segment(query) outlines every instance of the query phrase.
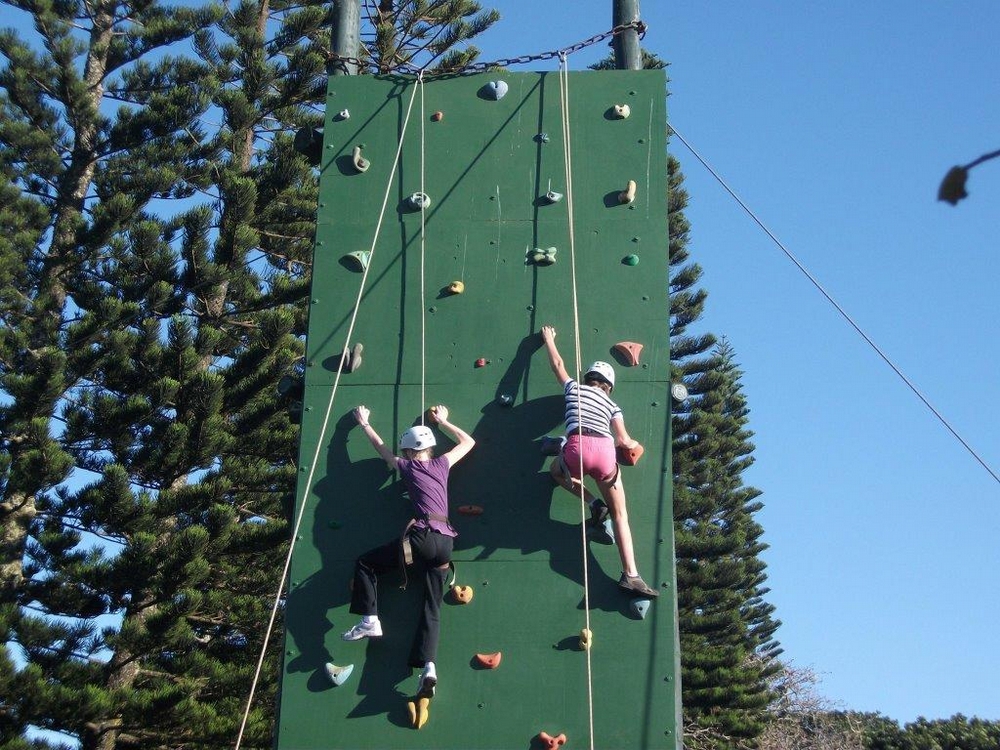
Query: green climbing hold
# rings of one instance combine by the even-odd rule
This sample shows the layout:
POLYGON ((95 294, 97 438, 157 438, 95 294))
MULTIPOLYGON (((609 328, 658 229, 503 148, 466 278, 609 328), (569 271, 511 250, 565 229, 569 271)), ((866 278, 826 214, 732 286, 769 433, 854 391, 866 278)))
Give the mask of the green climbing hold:
POLYGON ((635 266, 639 264, 639 259, 637 255, 633 254, 629 254, 622 259, 622 264, 629 266, 635 266))

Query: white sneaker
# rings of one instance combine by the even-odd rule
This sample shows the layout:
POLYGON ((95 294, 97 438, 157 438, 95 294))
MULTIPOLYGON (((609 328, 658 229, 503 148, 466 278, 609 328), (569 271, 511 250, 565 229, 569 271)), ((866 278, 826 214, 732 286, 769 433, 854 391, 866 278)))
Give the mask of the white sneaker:
POLYGON ((418 685, 418 694, 425 694, 430 696, 434 696, 437 681, 436 670, 433 662, 428 662, 424 668, 421 674, 418 685))
POLYGON ((368 624, 362 621, 346 632, 341 635, 344 641, 356 641, 365 638, 374 638, 381 637, 383 634, 380 621, 376 620, 368 624))

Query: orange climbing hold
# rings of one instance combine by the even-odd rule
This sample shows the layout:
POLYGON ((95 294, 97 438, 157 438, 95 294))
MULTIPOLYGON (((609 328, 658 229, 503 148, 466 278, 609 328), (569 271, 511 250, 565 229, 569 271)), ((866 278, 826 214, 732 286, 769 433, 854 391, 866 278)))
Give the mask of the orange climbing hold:
POLYGON ((620 342, 614 345, 614 350, 618 352, 625 358, 629 365, 633 367, 638 365, 640 354, 643 348, 643 344, 635 342, 626 341, 620 342))
POLYGON ((544 747, 549 750, 553 750, 566 743, 567 739, 565 734, 561 733, 553 737, 544 731, 541 731, 538 736, 544 747))
POLYGON ((489 654, 485 654, 477 653, 475 658, 479 665, 487 669, 496 669, 499 665, 502 658, 502 653, 500 652, 489 654))
POLYGON ((617 462, 622 465, 630 466, 634 466, 638 461, 645 451, 641 444, 637 444, 634 448, 626 448, 623 446, 618 446, 616 450, 617 456, 617 462))
POLYGON ((460 604, 467 604, 473 599, 474 591, 471 586, 461 586, 456 584, 451 586, 451 592, 454 600, 460 604))

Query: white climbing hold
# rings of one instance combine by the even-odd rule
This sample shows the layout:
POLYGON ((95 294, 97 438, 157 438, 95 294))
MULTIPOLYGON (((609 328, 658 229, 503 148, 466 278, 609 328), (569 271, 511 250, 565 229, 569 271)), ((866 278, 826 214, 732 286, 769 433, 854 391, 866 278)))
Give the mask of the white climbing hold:
POLYGON ((331 662, 325 664, 325 671, 330 682, 335 686, 339 686, 345 683, 353 671, 354 665, 338 666, 331 662))
POLYGON ((369 160, 364 158, 361 154, 361 146, 357 146, 353 149, 352 156, 352 161, 355 168, 359 173, 367 172, 371 164, 369 160))
POLYGON ((354 270, 360 271, 364 271, 367 267, 369 263, 371 255, 371 251, 354 251, 343 256, 343 259, 348 266, 354 270))
POLYGON ((559 202, 563 198, 563 194, 555 191, 550 190, 545 193, 545 199, 551 204, 559 202))
POLYGON ((625 119, 629 117, 630 113, 630 108, 628 104, 617 104, 613 106, 613 110, 614 114, 617 119, 625 119))
POLYGON ((640 619, 644 619, 650 607, 650 600, 645 598, 638 598, 631 600, 630 605, 632 612, 640 619))
POLYGON ((343 109, 336 115, 337 119, 341 121, 350 119, 350 113, 348 109, 343 109))
POLYGON ((408 197, 407 202, 410 208, 417 210, 425 210, 431 206, 431 199, 426 193, 420 192, 416 192, 408 197))
POLYGON ((629 180, 626 189, 619 193, 619 203, 624 204, 630 204, 634 201, 636 196, 637 184, 635 180, 629 180))
POLYGON ((490 97, 495 100, 499 100, 503 98, 508 91, 508 84, 502 80, 492 81, 487 85, 487 91, 490 97))
POLYGON ((542 249, 537 247, 533 250, 528 250, 526 254, 528 260, 536 265, 544 266, 553 265, 556 261, 556 256, 557 248, 553 247, 542 249))

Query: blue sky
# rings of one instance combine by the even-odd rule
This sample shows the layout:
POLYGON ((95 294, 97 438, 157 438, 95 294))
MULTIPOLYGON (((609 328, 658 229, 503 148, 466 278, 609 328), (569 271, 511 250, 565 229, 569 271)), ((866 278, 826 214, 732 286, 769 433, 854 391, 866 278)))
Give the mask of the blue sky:
MULTIPOLYGON (((1000 148, 1000 58, 995 53, 1000 4, 994 2, 916 3, 893 0, 877 3, 673 2, 645 0, 640 13, 650 27, 643 45, 670 62, 669 120, 979 454, 1000 474, 997 320, 1000 229, 1000 158, 971 170, 968 199, 955 207, 936 201, 937 186, 948 168, 1000 148)), ((670 150, 682 163, 690 196, 691 250, 710 296, 702 328, 730 339, 742 368, 757 461, 744 480, 761 490, 771 600, 784 624, 777 633, 788 658, 821 674, 820 692, 846 709, 878 711, 902 722, 962 714, 1000 720, 1000 636, 1000 543, 1000 487, 728 195, 676 138, 670 150)), ((478 43, 486 60, 565 47, 611 27, 611 0, 548 3, 509 0, 483 4, 499 9, 504 19, 478 43)), ((602 45, 569 57, 571 69, 582 69, 608 51, 602 45)), ((523 69, 553 69, 551 62, 523 69)))

